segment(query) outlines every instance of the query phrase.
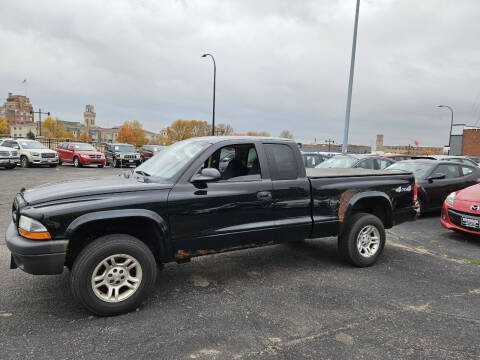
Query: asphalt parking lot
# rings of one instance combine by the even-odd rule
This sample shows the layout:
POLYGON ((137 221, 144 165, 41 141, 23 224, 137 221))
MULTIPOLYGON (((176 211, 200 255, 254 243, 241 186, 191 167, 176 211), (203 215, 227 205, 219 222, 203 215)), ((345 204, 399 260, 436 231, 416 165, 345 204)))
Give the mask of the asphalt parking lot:
MULTIPOLYGON (((294 245, 279 245, 197 258, 186 264, 167 264, 159 274, 154 294, 135 312, 117 317, 103 318, 92 316, 74 303, 70 293, 68 271, 59 276, 33 276, 18 270, 9 270, 10 257, 2 234, 0 242, 0 359, 88 359, 101 357, 105 359, 373 359, 467 359, 480 358, 480 238, 450 232, 440 226, 438 216, 434 214, 389 230, 384 254, 375 266, 362 269, 354 268, 342 262, 337 254, 335 238, 310 240, 294 245)), ((106 168, 76 168, 61 165, 58 169, 44 168, 0 170, 0 233, 4 234, 9 223, 12 198, 21 187, 31 187, 46 183, 89 177, 115 175, 125 170, 106 168)))

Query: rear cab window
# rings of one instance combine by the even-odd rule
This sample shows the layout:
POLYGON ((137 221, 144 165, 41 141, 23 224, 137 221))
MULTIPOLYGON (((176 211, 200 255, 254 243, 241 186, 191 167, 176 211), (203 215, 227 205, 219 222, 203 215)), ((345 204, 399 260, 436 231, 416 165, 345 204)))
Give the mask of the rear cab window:
POLYGON ((295 154, 293 150, 289 145, 285 144, 268 144, 264 144, 268 156, 272 171, 272 180, 288 180, 297 179, 299 176, 298 167, 298 163, 295 154))

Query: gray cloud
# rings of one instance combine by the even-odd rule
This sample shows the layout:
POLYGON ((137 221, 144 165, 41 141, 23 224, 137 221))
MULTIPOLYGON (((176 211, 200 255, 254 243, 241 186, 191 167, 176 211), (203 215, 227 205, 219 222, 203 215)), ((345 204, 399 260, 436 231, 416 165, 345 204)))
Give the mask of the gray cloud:
MULTIPOLYGON (((11 91, 22 92, 21 79, 28 77, 28 93, 36 108, 41 107, 66 120, 80 120, 85 103, 95 103, 98 121, 106 126, 121 124, 124 120, 139 119, 147 129, 159 130, 177 118, 211 120, 212 61, 199 57, 204 52, 213 52, 217 61, 217 121, 230 123, 236 131, 265 130, 276 136, 283 129, 290 129, 300 141, 332 137, 339 143, 342 139, 355 1, 308 1, 294 2, 285 0, 135 1, 131 0, 42 2, 32 0, 3 3, 0 33, 2 52, 0 59, 0 97, 11 91)), ((425 145, 443 145, 448 142, 449 112, 434 107, 441 102, 455 107, 456 121, 474 124, 480 117, 480 51, 476 44, 480 28, 477 18, 480 8, 478 1, 415 1, 363 0, 361 6, 350 137, 352 143, 372 144, 376 133, 384 133, 386 144, 409 143, 414 139, 425 145)))

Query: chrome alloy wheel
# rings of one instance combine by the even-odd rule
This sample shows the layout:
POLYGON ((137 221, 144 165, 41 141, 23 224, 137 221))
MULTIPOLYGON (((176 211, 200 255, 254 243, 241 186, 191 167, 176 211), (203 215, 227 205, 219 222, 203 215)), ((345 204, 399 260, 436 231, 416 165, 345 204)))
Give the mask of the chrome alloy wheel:
POLYGON ((375 227, 371 225, 366 225, 368 226, 363 227, 358 234, 357 239, 357 247, 360 254, 364 257, 370 257, 376 254, 379 248, 380 242, 380 235, 379 230, 375 227))
POLYGON ((122 301, 133 295, 137 290, 141 283, 142 279, 142 269, 140 263, 132 256, 124 254, 118 254, 107 257, 98 264, 93 272, 91 279, 91 284, 93 291, 97 297, 103 301, 111 303, 117 303, 122 301))

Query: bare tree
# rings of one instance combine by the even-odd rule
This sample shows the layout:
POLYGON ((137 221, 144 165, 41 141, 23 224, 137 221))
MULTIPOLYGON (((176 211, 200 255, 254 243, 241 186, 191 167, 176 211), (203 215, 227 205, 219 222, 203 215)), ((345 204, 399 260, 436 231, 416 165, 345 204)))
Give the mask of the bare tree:
POLYGON ((293 134, 288 130, 284 130, 280 133, 280 137, 282 138, 293 139, 293 134))

